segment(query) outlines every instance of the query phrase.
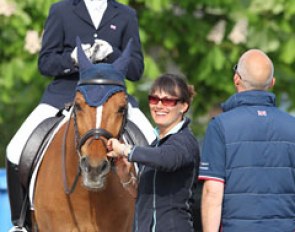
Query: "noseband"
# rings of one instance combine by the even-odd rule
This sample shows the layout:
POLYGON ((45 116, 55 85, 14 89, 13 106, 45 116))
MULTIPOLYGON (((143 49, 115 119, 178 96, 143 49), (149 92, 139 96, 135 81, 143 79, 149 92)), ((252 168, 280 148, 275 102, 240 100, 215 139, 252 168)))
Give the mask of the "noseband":
MULTIPOLYGON (((113 137, 113 135, 109 132, 106 130, 102 128, 98 128, 96 129, 92 129, 88 131, 82 136, 78 142, 77 149, 80 154, 81 152, 81 148, 84 143, 90 138, 92 137, 96 140, 102 140, 105 145, 105 141, 100 138, 103 137, 107 139, 107 140, 113 137)), ((81 155, 80 156, 81 158, 81 155)))
MULTIPOLYGON (((108 131, 102 128, 97 128, 91 129, 81 136, 78 131, 77 120, 75 108, 75 103, 72 110, 71 114, 71 118, 73 114, 74 122, 75 134, 76 148, 77 152, 80 161, 82 157, 81 152, 82 147, 88 139, 93 138, 96 140, 101 140, 106 149, 106 141, 114 136, 108 131)), ((79 177, 81 173, 80 164, 78 167, 77 173, 72 185, 71 188, 68 187, 66 175, 66 167, 65 162, 66 158, 66 139, 70 123, 70 119, 64 134, 62 164, 64 172, 63 171, 64 188, 66 194, 71 194, 74 190, 76 186, 79 177)), ((124 82, 115 80, 101 79, 92 79, 90 80, 82 80, 78 82, 77 86, 86 85, 114 85, 126 87, 125 86, 124 82)), ((119 134, 121 134, 126 120, 127 110, 126 106, 123 115, 123 123, 121 127, 119 134)))

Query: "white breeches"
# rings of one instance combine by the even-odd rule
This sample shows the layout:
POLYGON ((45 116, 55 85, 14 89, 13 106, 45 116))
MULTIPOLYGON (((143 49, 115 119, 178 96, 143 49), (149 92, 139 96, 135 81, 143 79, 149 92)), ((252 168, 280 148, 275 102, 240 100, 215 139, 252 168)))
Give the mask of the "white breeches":
POLYGON ((19 164, 20 157, 23 149, 29 137, 35 128, 44 120, 50 117, 52 117, 56 115, 59 110, 56 108, 47 104, 39 104, 31 113, 26 119, 13 137, 8 145, 6 149, 6 155, 8 160, 13 163, 17 165, 19 164))
MULTIPOLYGON (((35 128, 43 121, 48 118, 56 115, 60 111, 56 108, 47 104, 39 104, 27 118, 24 122, 11 140, 6 149, 6 155, 8 160, 13 163, 17 165, 19 164, 20 159, 22 151, 29 137, 35 128)), ((137 125, 139 129, 143 132, 149 144, 156 138, 154 132, 153 128, 151 124, 145 116, 140 110, 139 108, 133 108, 131 104, 129 104, 128 109, 128 119, 137 125)))

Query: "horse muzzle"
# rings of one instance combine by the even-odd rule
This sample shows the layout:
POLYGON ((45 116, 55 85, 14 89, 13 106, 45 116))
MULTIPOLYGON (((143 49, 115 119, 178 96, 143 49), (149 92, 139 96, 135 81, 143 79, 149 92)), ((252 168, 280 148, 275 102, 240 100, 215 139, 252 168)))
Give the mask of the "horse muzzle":
POLYGON ((90 190, 100 190, 104 188, 105 186, 106 178, 111 169, 111 165, 110 161, 106 158, 101 160, 98 165, 94 165, 92 164, 87 156, 83 156, 80 160, 80 165, 83 185, 90 190))

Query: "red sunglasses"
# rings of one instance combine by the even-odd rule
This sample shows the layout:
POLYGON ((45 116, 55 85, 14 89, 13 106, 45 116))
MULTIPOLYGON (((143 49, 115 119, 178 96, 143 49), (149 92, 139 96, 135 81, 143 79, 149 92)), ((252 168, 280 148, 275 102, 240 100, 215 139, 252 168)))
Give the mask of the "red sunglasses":
POLYGON ((179 101, 182 101, 179 99, 175 98, 171 98, 163 97, 165 98, 160 98, 156 96, 149 95, 148 98, 149 104, 153 105, 157 105, 161 100, 161 103, 165 106, 171 107, 176 105, 179 101))

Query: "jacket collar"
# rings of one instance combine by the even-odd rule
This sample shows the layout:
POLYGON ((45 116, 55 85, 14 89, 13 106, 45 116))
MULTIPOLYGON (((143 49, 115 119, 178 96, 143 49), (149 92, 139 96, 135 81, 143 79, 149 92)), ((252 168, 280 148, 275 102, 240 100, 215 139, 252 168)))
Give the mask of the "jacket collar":
MULTIPOLYGON (((84 0, 72 0, 73 5, 77 5, 78 4, 82 1, 84 0)), ((115 1, 113 0, 108 0, 108 2, 115 1)))
POLYGON ((256 105, 265 106, 275 106, 275 95, 272 93, 265 91, 261 91, 255 90, 253 91, 245 91, 237 93, 233 95, 225 102, 221 105, 222 108, 224 112, 228 111, 234 108, 241 106, 252 106, 256 105))
POLYGON ((164 137, 160 139, 159 134, 159 132, 157 128, 154 129, 155 135, 156 135, 156 139, 152 144, 152 145, 159 144, 166 140, 166 139, 172 135, 177 133, 186 127, 187 127, 190 122, 190 119, 186 117, 185 118, 171 129, 164 137))
MULTIPOLYGON (((78 15, 81 19, 88 23, 88 24, 93 25, 91 18, 88 12, 85 4, 83 0, 73 0, 73 12, 78 15)), ((108 0, 108 5, 101 22, 99 26, 100 29, 102 27, 116 15, 119 13, 118 8, 118 4, 117 2, 112 0, 108 0)))
POLYGON ((119 13, 118 7, 118 3, 117 2, 112 0, 108 0, 108 5, 101 22, 99 28, 103 27, 105 25, 114 17, 119 13))
POLYGON ((88 24, 93 25, 91 18, 88 12, 84 1, 82 0, 74 0, 73 3, 73 12, 77 15, 83 20, 88 23, 88 24))

